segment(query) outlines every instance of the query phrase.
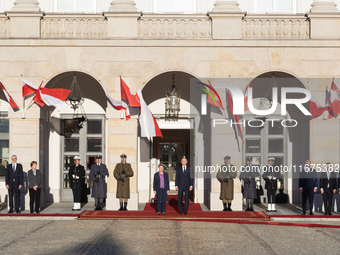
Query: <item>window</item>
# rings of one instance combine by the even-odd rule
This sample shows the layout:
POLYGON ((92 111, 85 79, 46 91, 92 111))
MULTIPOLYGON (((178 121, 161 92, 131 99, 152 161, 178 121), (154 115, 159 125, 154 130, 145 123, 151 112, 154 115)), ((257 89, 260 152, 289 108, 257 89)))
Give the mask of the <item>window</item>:
POLYGON ((154 8, 155 12, 175 12, 188 13, 192 13, 196 12, 196 0, 155 0, 154 3, 154 8))
POLYGON ((55 3, 54 10, 57 12, 96 12, 96 0, 56 0, 55 3))
POLYGON ((268 13, 272 12, 285 13, 296 13, 297 0, 254 0, 254 12, 257 13, 268 13))

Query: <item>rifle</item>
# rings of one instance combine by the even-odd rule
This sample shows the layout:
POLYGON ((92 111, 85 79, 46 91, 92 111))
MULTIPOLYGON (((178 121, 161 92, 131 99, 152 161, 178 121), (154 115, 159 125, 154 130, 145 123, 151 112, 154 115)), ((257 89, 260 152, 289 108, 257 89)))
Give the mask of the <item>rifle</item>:
POLYGON ((122 187, 124 187, 124 182, 125 182, 124 178, 126 177, 126 171, 124 169, 124 165, 122 162, 122 172, 120 174, 120 179, 119 179, 122 183, 122 187))
POLYGON ((97 171, 96 178, 95 182, 97 183, 97 187, 99 187, 99 180, 102 176, 100 174, 100 167, 101 166, 97 165, 98 167, 97 171))

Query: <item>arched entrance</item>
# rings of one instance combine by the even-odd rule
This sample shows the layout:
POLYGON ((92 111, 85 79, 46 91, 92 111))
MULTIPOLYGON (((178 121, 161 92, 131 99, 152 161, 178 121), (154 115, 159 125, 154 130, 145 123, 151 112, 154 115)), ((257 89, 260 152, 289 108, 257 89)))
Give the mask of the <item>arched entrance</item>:
POLYGON ((48 121, 43 122, 44 138, 44 155, 48 155, 44 164, 49 169, 44 177, 44 181, 49 190, 46 198, 47 202, 56 202, 57 197, 62 201, 72 201, 72 191, 70 187, 68 172, 71 165, 73 165, 73 157, 77 155, 81 157, 81 164, 85 167, 87 175, 86 183, 90 189, 92 186, 92 182, 88 177, 89 171, 91 166, 94 162, 94 158, 99 154, 103 156, 103 163, 107 157, 105 148, 106 134, 106 122, 105 118, 107 103, 106 97, 101 85, 97 80, 88 74, 76 71, 77 72, 67 72, 59 74, 46 83, 46 87, 51 88, 65 88, 69 90, 75 74, 82 94, 85 99, 83 105, 87 119, 82 128, 78 124, 78 120, 74 120, 74 110, 64 102, 59 113, 56 109, 48 107, 43 107, 42 111, 48 121))
MULTIPOLYGON (((268 163, 267 159, 271 156, 275 158, 275 165, 292 166, 297 166, 297 172, 290 171, 282 173, 283 178, 277 188, 282 188, 280 196, 283 203, 287 198, 286 202, 299 204, 301 197, 298 185, 299 171, 299 166, 304 164, 305 160, 309 159, 309 131, 310 117, 305 115, 294 105, 287 105, 287 115, 281 115, 280 106, 281 102, 280 97, 281 88, 286 87, 294 87, 305 88, 302 81, 288 73, 275 71, 262 74, 252 80, 250 85, 253 89, 254 107, 258 109, 260 98, 272 95, 272 91, 273 81, 278 89, 279 95, 277 110, 272 114, 268 116, 263 127, 259 128, 246 126, 244 129, 245 143, 243 150, 243 165, 247 156, 253 156, 253 163, 266 165, 268 163), (292 119, 298 122, 297 127, 284 127, 281 121, 292 119)), ((245 115, 245 120, 254 119, 260 116, 256 116, 248 111, 245 115)), ((301 94, 288 93, 288 98, 302 98, 301 94)), ((264 189, 264 195, 257 202, 266 202, 266 192, 264 189)), ((264 181, 259 179, 258 188, 264 187, 264 181)), ((304 105, 309 111, 309 104, 304 105)), ((257 125, 254 121, 251 125, 257 125)))
MULTIPOLYGON (((143 88, 142 92, 145 101, 154 115, 163 134, 163 138, 155 138, 151 141, 145 138, 139 137, 139 171, 138 188, 140 196, 140 202, 148 202, 153 198, 152 185, 154 172, 157 171, 156 167, 150 166, 150 160, 155 159, 156 164, 161 163, 165 164, 165 171, 168 172, 170 180, 170 194, 174 195, 178 193, 175 190, 175 175, 177 167, 179 167, 181 158, 185 155, 189 162, 188 165, 192 167, 196 164, 197 158, 197 154, 194 153, 199 142, 197 139, 192 139, 196 136, 197 130, 197 126, 190 102, 190 83, 195 77, 187 73, 178 71, 173 71, 160 74, 148 81, 143 88), (175 86, 181 90, 181 94, 179 118, 177 121, 169 121, 165 120, 165 100, 166 90, 172 86, 173 78, 173 74, 175 78, 175 86)), ((203 192, 204 188, 203 179, 195 179, 194 189, 191 194, 191 198, 198 203, 199 199, 203 200, 203 196, 199 197, 197 195, 199 190, 203 192)))

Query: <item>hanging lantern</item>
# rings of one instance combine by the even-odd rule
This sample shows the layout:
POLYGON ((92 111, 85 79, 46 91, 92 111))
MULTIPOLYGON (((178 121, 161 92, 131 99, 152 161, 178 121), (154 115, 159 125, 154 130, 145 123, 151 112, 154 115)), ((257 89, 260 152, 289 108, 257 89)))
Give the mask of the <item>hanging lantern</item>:
POLYGON ((180 97, 181 99, 180 89, 176 88, 175 83, 175 76, 173 73, 173 82, 172 87, 167 89, 166 91, 165 112, 165 120, 167 120, 172 121, 170 120, 176 121, 178 120, 180 108, 180 97))

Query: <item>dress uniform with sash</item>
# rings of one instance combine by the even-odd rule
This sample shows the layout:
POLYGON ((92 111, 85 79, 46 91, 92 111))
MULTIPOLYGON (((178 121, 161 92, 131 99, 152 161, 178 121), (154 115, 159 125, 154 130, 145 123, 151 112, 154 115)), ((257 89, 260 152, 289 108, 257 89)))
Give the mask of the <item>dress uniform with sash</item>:
POLYGON ((234 197, 234 178, 236 178, 237 174, 237 172, 234 165, 230 164, 230 161, 231 157, 227 155, 224 159, 225 164, 221 166, 221 170, 217 174, 217 178, 221 184, 220 193, 220 198, 223 202, 223 211, 232 211, 231 206, 232 201, 234 197))
POLYGON ((92 191, 92 196, 95 200, 96 206, 95 210, 102 210, 103 208, 103 204, 104 198, 108 197, 107 196, 107 186, 106 179, 109 175, 109 173, 106 165, 101 163, 102 157, 100 154, 97 158, 97 163, 93 164, 91 167, 90 174, 90 178, 93 182, 92 191))
POLYGON ((269 212, 276 212, 275 204, 275 200, 277 189, 277 179, 281 178, 281 176, 280 172, 276 171, 274 171, 274 163, 275 159, 274 157, 270 157, 268 158, 269 164, 265 172, 263 172, 262 176, 265 181, 265 188, 267 191, 268 207, 266 211, 269 212))
POLYGON ((240 180, 243 180, 243 198, 246 199, 246 207, 247 205, 246 211, 254 211, 253 207, 254 199, 257 198, 257 193, 256 186, 255 177, 260 177, 259 171, 257 166, 252 165, 252 157, 247 157, 247 165, 243 166, 242 169, 240 176, 240 180))
POLYGON ((75 211, 80 211, 81 209, 81 204, 83 189, 85 177, 85 171, 84 166, 82 166, 79 162, 80 158, 79 156, 75 156, 74 158, 75 164, 70 167, 69 172, 69 178, 71 186, 73 193, 74 206, 72 210, 75 211))
POLYGON ((127 157, 125 154, 120 155, 121 159, 121 163, 116 164, 116 166, 114 170, 114 177, 117 181, 117 185, 116 198, 118 198, 120 203, 120 206, 119 211, 127 211, 127 202, 130 197, 130 176, 131 178, 134 174, 134 173, 131 167, 131 164, 127 163, 126 162, 127 157), (123 205, 124 202, 124 207, 123 205))

